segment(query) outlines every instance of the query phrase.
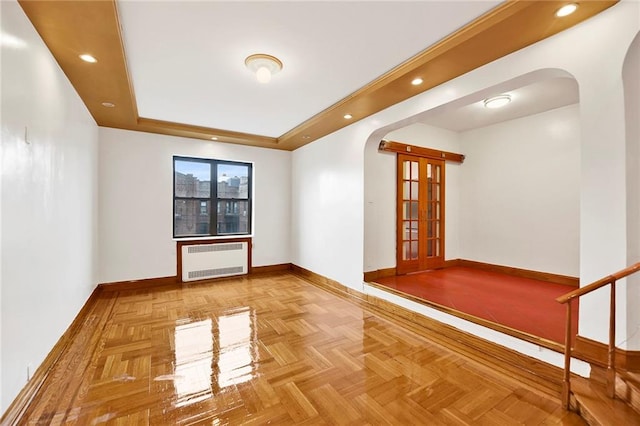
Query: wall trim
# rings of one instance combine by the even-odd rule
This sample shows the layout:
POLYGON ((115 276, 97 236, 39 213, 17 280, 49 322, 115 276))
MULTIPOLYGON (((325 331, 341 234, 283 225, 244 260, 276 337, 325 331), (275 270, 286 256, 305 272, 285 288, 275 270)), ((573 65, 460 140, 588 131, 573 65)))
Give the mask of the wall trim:
POLYGON ((370 82, 276 138, 226 129, 214 128, 171 122, 139 116, 135 94, 128 67, 119 14, 116 0, 55 2, 19 0, 20 5, 85 104, 99 126, 201 139, 210 144, 212 135, 219 137, 220 142, 233 143, 292 151, 364 118, 450 80, 569 28, 614 5, 619 0, 584 1, 575 13, 560 20, 555 18, 554 12, 566 2, 559 0, 537 1, 510 1, 504 2, 370 82), (67 47, 77 45, 78 40, 92 40, 94 51, 104 52, 99 63, 88 74, 85 66, 77 60, 77 51, 67 47), (423 84, 414 87, 410 84, 417 74, 426 77, 423 84), (104 108, 100 105, 106 98, 117 104, 118 108, 104 108), (353 113, 353 121, 344 120, 343 115, 348 112, 353 113))
MULTIPOLYGON (((530 386, 555 397, 560 395, 562 371, 556 367, 476 336, 371 295, 368 295, 294 264, 285 264, 258 267, 256 273, 277 272, 291 273, 318 287, 369 310, 414 332, 428 339, 475 361, 486 364, 506 375, 515 375, 530 386)), ((109 297, 109 293, 118 291, 157 288, 162 286, 179 285, 176 276, 154 278, 106 283, 98 284, 70 325, 53 347, 32 377, 17 395, 0 419, 0 424, 18 424, 35 396, 42 387, 61 356, 84 326, 99 298, 104 294, 109 297)), ((640 364, 640 352, 633 352, 634 363, 640 364)), ((103 327, 108 315, 102 315, 100 320, 103 327)), ((224 279, 240 279, 240 277, 225 277, 224 279)), ((591 341, 596 347, 603 344, 591 341)), ((577 337, 586 341, 590 339, 577 337)))
POLYGON ((282 263, 284 264, 279 264, 259 266, 252 266, 250 275, 254 275, 258 274, 269 273, 291 271, 292 267, 292 263, 282 263))
POLYGON ((432 308, 448 314, 505 334, 560 353, 564 353, 564 345, 554 341, 546 339, 503 325, 478 317, 468 314, 452 308, 429 301, 391 288, 373 283, 368 283, 369 286, 374 287, 378 289, 398 296, 424 306, 432 308))
POLYGON ((366 282, 371 282, 377 279, 386 277, 397 276, 397 270, 395 266, 391 268, 386 268, 373 271, 363 272, 363 280, 366 282))
POLYGON ((116 282, 100 283, 97 287, 106 292, 115 291, 138 290, 178 284, 178 276, 165 276, 167 277, 147 278, 149 279, 132 280, 120 281, 116 282))
MULTIPOLYGON (((396 268, 388 268, 364 273, 364 281, 371 286, 415 302, 466 320, 514 337, 546 348, 560 353, 564 353, 564 345, 560 343, 529 334, 521 331, 461 312, 452 308, 435 303, 398 290, 376 284, 374 280, 384 277, 395 276, 396 268)), ((459 259, 445 260, 442 268, 437 269, 461 266, 501 273, 514 276, 530 278, 550 282, 559 283, 567 285, 573 280, 577 281, 577 278, 528 270, 459 259)))
MULTIPOLYGON (((6 425, 18 424, 28 408, 34 397, 42 387, 58 360, 79 332, 101 295, 105 294, 111 297, 108 293, 132 290, 153 289, 161 287, 183 285, 178 282, 177 275, 153 278, 102 283, 97 285, 72 322, 50 351, 42 363, 36 370, 31 378, 14 399, 0 419, 0 424, 6 425)), ((292 267, 290 263, 256 267, 252 274, 291 271, 292 267)), ((224 277, 220 279, 237 278, 239 277, 224 277)))
POLYGON ((96 286, 91 294, 67 329, 58 340, 43 361, 38 367, 31 378, 14 399, 0 419, 0 424, 5 425, 11 425, 18 424, 21 420, 33 399, 45 383, 54 366, 65 351, 82 328, 101 295, 103 291, 102 287, 96 286))
MULTIPOLYGON (((576 337, 573 356, 581 359, 597 366, 606 368, 607 364, 608 346, 609 345, 578 335, 576 337)), ((640 372, 640 351, 628 351, 617 347, 615 353, 616 370, 621 370, 635 372, 640 372)))
MULTIPOLYGON (((530 270, 488 263, 463 259, 451 259, 445 261, 442 267, 437 269, 459 266, 500 273, 507 275, 533 279, 570 286, 570 287, 579 288, 579 278, 570 276, 530 270)), ((395 267, 372 271, 364 272, 364 282, 371 282, 379 278, 388 277, 397 275, 395 267)))
POLYGON ((444 261, 442 268, 454 267, 455 266, 460 266, 460 259, 450 259, 444 261))
POLYGON ((463 259, 457 259, 456 266, 460 266, 501 273, 508 275, 533 279, 565 285, 577 288, 579 287, 579 278, 563 275, 530 270, 507 266, 493 264, 463 259))
MULTIPOLYGON (((129 280, 105 283, 101 283, 97 286, 104 292, 119 291, 138 290, 161 287, 164 286, 171 286, 179 284, 191 284, 189 283, 182 283, 177 276, 171 276, 151 278, 136 280, 129 280)), ((251 267, 251 272, 249 275, 278 272, 289 271, 293 268, 290 263, 284 263, 282 264, 268 265, 255 267, 251 267)), ((201 281, 214 281, 227 278, 234 278, 232 277, 222 277, 201 281)))
POLYGON ((293 273, 311 284, 331 292, 406 328, 428 339, 475 361, 487 365, 503 374, 517 378, 528 385, 553 397, 560 397, 562 382, 562 370, 554 366, 461 330, 377 297, 360 292, 333 280, 294 264, 292 268, 293 273))
POLYGON ((358 291, 344 285, 336 281, 313 272, 297 265, 292 264, 292 273, 316 285, 317 286, 329 291, 334 294, 341 295, 345 297, 361 300, 365 296, 364 293, 358 291))

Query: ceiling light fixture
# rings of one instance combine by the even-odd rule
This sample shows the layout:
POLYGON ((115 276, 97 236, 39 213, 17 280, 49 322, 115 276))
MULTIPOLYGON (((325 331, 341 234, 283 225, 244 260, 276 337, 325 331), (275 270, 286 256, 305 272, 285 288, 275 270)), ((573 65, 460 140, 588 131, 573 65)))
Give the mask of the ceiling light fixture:
POLYGON ((89 54, 83 54, 79 55, 79 58, 84 61, 90 63, 96 63, 97 61, 97 59, 93 56, 89 54))
POLYGON ((218 137, 214 137, 216 136, 209 138, 213 141, 217 141, 218 139, 218 137))
POLYGON ((564 17, 569 15, 573 13, 577 10, 578 6, 576 3, 571 3, 563 6, 556 11, 555 16, 558 17, 564 17))
POLYGON ((511 102, 511 96, 509 95, 500 95, 494 97, 488 98, 484 100, 484 106, 487 108, 494 109, 502 107, 506 105, 511 102))
POLYGON ((114 108, 116 105, 114 103, 110 102, 103 102, 100 104, 104 107, 110 108, 114 108))
POLYGON ((351 119, 353 116, 350 114, 345 114, 344 117, 346 119, 351 119))
POLYGON ((271 79, 272 75, 278 73, 283 67, 282 62, 277 58, 273 56, 265 54, 256 54, 248 56, 245 60, 245 64, 247 68, 256 74, 257 82, 264 83, 268 83, 271 79))
POLYGON ((411 84, 415 86, 419 85, 423 83, 423 79, 418 77, 413 80, 412 80, 411 84))

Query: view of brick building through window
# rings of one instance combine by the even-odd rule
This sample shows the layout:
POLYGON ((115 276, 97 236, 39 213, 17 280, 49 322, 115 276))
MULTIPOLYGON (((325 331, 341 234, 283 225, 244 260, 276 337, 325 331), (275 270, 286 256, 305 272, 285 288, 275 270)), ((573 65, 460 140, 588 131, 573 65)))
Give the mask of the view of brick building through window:
POLYGON ((218 165, 217 194, 211 194, 211 168, 209 164, 175 160, 174 197, 175 206, 174 213, 174 236, 181 236, 240 234, 250 233, 249 192, 249 166, 242 164, 226 164, 218 165), (216 230, 211 230, 212 218, 212 213, 215 219, 216 230), (211 211, 213 203, 215 211, 211 211))

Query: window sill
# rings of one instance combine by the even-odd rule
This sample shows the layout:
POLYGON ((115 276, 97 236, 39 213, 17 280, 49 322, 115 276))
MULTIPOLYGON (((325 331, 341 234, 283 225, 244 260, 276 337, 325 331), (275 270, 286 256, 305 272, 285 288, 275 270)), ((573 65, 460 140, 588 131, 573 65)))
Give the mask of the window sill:
POLYGON ((210 236, 188 237, 172 237, 173 241, 179 242, 184 241, 191 241, 214 240, 223 240, 242 239, 253 238, 253 234, 227 234, 229 235, 210 236))

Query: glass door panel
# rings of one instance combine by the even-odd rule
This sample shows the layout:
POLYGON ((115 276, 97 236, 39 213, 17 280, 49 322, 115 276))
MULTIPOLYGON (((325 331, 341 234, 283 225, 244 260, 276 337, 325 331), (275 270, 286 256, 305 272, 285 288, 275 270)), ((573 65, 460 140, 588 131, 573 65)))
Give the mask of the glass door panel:
POLYGON ((419 171, 419 162, 415 159, 406 159, 401 162, 402 176, 400 186, 402 189, 402 199, 401 230, 400 234, 401 259, 403 261, 417 261, 419 257, 418 230, 419 226, 419 196, 420 192, 419 171))
POLYGON ((399 274, 438 267, 444 262, 444 215, 442 210, 444 206, 444 162, 440 160, 433 160, 402 154, 398 154, 398 179, 397 183, 398 193, 398 249, 397 270, 399 274))
POLYGON ((440 266, 444 263, 444 239, 441 231, 444 227, 443 220, 444 216, 442 210, 444 205, 443 200, 443 174, 444 162, 440 160, 434 160, 426 158, 420 159, 425 165, 426 172, 423 186, 426 186, 427 190, 421 202, 426 205, 425 225, 425 229, 426 249, 424 255, 420 258, 419 269, 428 269, 440 266))

